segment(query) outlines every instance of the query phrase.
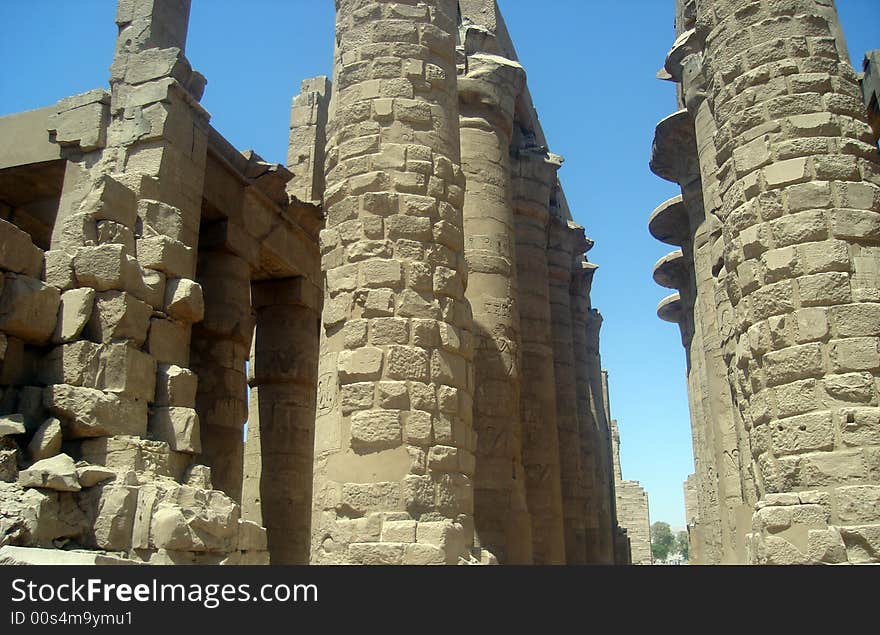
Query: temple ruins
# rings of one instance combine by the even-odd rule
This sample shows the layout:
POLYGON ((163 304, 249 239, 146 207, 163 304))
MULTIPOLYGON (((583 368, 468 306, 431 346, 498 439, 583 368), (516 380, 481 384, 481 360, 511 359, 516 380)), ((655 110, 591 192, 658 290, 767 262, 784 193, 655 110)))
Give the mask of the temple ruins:
POLYGON ((118 0, 118 35, 108 87, 69 97, 43 108, 0 118, 0 282, 0 398, 0 561, 9 562, 288 564, 609 564, 629 562, 629 541, 617 518, 608 389, 599 354, 600 315, 590 304, 590 289, 596 266, 584 257, 593 243, 573 220, 557 174, 564 159, 549 151, 517 55, 494 0, 338 0, 333 78, 307 78, 292 103, 287 166, 269 163, 252 151, 238 151, 215 129, 200 102, 206 82, 185 56, 190 0, 118 0))
MULTIPOLYGON (((651 564, 648 500, 639 482, 624 480, 599 341, 602 318, 590 300, 597 265, 585 258, 593 243, 572 216, 560 179, 563 158, 549 150, 518 56, 495 0, 337 0, 333 76, 306 79, 292 101, 286 166, 232 146, 200 103, 207 82, 185 56, 190 0, 118 0, 110 84, 0 121, 0 562, 120 564, 651 564)), ((649 168, 682 190, 655 210, 648 223, 652 235, 677 249, 655 264, 653 280, 675 292, 659 303, 658 317, 678 325, 685 351, 695 470, 685 485, 691 560, 700 564, 880 563, 880 54, 875 50, 853 69, 832 0, 674 0, 674 43, 657 78, 675 83, 677 110, 657 124, 649 168)))

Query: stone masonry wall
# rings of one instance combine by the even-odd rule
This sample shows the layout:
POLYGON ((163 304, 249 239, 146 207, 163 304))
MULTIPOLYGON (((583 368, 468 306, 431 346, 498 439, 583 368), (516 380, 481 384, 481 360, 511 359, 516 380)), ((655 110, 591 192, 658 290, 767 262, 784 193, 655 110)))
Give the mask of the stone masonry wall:
POLYGON ((573 220, 558 174, 563 158, 549 152, 516 52, 495 0, 337 0, 333 82, 321 76, 304 81, 291 107, 287 168, 266 162, 253 151, 240 152, 213 129, 199 101, 206 83, 184 57, 189 0, 119 0, 118 36, 108 91, 98 90, 64 99, 53 107, 0 120, 0 129, 24 135, 40 149, 1 150, 0 224, 0 560, 17 562, 235 564, 609 564, 630 562, 628 534, 617 524, 616 487, 630 512, 627 483, 615 478, 607 379, 598 349, 601 317, 589 298, 596 266, 584 257, 593 243, 573 220), (53 224, 5 202, 6 188, 24 173, 58 210, 53 224))

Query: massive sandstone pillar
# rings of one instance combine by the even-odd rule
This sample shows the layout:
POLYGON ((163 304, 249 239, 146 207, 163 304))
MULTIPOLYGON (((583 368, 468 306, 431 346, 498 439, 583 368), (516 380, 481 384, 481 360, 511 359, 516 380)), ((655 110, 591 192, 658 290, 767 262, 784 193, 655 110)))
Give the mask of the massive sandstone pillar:
POLYGON ((751 455, 747 435, 740 416, 733 406, 728 367, 724 356, 730 357, 734 347, 727 318, 732 313, 729 300, 723 290, 723 281, 728 276, 724 266, 721 224, 716 213, 719 207, 715 141, 717 126, 706 96, 706 82, 702 50, 695 32, 692 28, 681 35, 667 58, 666 67, 674 79, 681 82, 683 101, 693 120, 695 150, 697 151, 700 174, 699 188, 693 183, 683 193, 690 220, 690 255, 693 260, 695 299, 694 318, 700 322, 702 350, 694 351, 704 357, 705 384, 702 388, 706 411, 711 414, 707 422, 712 429, 712 447, 707 448, 713 455, 717 481, 721 544, 720 563, 741 563, 745 561, 746 534, 751 526, 751 507, 754 503, 751 455))
POLYGON ((511 195, 510 148, 515 100, 524 83, 524 71, 519 64, 497 56, 477 52, 466 55, 466 72, 458 78, 462 167, 466 180, 463 214, 468 279, 466 295, 472 307, 474 319, 474 366, 476 391, 474 397, 474 428, 477 438, 474 498, 477 532, 481 544, 497 555, 501 563, 531 563, 531 523, 528 512, 523 468, 520 414, 520 353, 521 343, 516 258, 515 221, 511 195))
POLYGON ((596 435, 594 471, 596 487, 599 493, 597 497, 597 511, 598 529, 595 540, 596 558, 590 563, 607 564, 615 564, 615 535, 616 530, 615 505, 610 429, 609 402, 605 372, 602 369, 599 345, 599 337, 603 318, 597 310, 591 309, 586 318, 587 334, 586 338, 591 416, 596 423, 596 435))
POLYGON ((327 225, 320 235, 326 284, 322 325, 315 446, 315 475, 311 559, 313 563, 454 563, 469 556, 473 539, 473 478, 475 441, 472 426, 473 385, 471 311, 464 294, 466 266, 463 256, 462 210, 464 179, 460 169, 459 132, 455 58, 456 1, 434 0, 414 6, 382 1, 341 0, 337 2, 337 48, 329 122, 324 201, 327 225))
POLYGON ((549 293, 557 409, 556 416, 558 435, 566 553, 566 562, 570 564, 583 564, 586 559, 585 522, 586 501, 581 490, 580 465, 580 426, 577 402, 577 379, 573 346, 571 295, 572 269, 575 252, 583 253, 583 230, 560 218, 551 215, 547 254, 549 282, 549 293))
POLYGON ((521 148, 515 157, 514 202, 516 230, 516 258, 519 289, 522 342, 521 396, 520 409, 523 434, 523 459, 528 506, 532 522, 533 559, 535 564, 563 564, 565 560, 565 545, 560 477, 555 378, 554 371, 547 257, 550 195, 556 181, 556 172, 561 164, 559 158, 541 151, 521 148))
POLYGON ((251 273, 249 264, 238 256, 219 250, 200 250, 198 260, 198 278, 204 289, 205 305, 205 316, 203 321, 194 327, 191 344, 193 369, 199 377, 196 405, 201 416, 199 420, 204 462, 213 469, 213 485, 241 503, 244 441, 243 430, 248 416, 246 367, 254 325, 251 310, 251 273))
POLYGON ((293 278, 253 283, 253 301, 256 323, 249 367, 250 399, 251 404, 244 460, 245 483, 242 498, 242 516, 266 527, 271 564, 307 564, 309 559, 315 404, 320 316, 320 291, 303 278, 293 278))
POLYGON ((772 3, 719 0, 698 3, 697 36, 704 42, 709 101, 718 126, 716 141, 726 280, 735 345, 729 364, 734 370, 737 399, 757 467, 756 484, 760 500, 754 513, 749 557, 753 563, 877 562, 880 549, 876 500, 880 491, 876 376, 880 374, 877 237, 880 233, 880 164, 853 69, 849 66, 833 6, 814 0, 782 0, 772 3))
POLYGON ((596 266, 581 256, 575 258, 571 288, 571 312, 575 374, 577 385, 577 412, 580 425, 579 431, 580 443, 580 476, 584 502, 584 554, 587 563, 595 563, 600 561, 599 548, 600 510, 605 493, 602 489, 599 476, 600 437, 597 424, 590 407, 590 357, 593 353, 590 346, 587 325, 591 314, 590 291, 596 266))

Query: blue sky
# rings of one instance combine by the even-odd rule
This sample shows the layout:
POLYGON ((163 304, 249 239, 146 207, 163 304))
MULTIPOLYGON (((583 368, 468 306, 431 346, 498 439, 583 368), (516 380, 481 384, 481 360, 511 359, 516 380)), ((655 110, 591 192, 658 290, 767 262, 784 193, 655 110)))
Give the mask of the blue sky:
MULTIPOLYGON (((623 477, 638 480, 649 491, 652 521, 665 520, 675 527, 684 526, 682 483, 693 467, 683 352, 677 328, 656 318, 655 305, 666 293, 651 280, 652 264, 671 249, 650 237, 645 226, 650 212, 662 201, 678 193, 677 187, 654 176, 647 167, 655 123, 675 110, 674 85, 654 79, 673 41, 673 0, 596 1, 592 0, 545 0, 537 10, 535 0, 500 0, 552 151, 567 158, 560 173, 573 214, 597 243, 588 258, 599 265, 593 289, 593 303, 605 316, 601 343, 604 366, 609 370, 612 414, 620 422, 623 477)), ((187 54, 192 64, 209 79, 203 104, 212 114, 212 124, 240 149, 252 148, 268 160, 285 162, 290 101, 304 77, 330 73, 332 60, 333 0, 193 0, 187 54)), ((0 115, 47 105, 62 97, 106 85, 116 32, 113 0, 0 0, 0 24, 7 25, 0 43, 0 115)), ((876 0, 836 0, 852 57, 859 65, 865 50, 880 47, 880 2, 876 0)))

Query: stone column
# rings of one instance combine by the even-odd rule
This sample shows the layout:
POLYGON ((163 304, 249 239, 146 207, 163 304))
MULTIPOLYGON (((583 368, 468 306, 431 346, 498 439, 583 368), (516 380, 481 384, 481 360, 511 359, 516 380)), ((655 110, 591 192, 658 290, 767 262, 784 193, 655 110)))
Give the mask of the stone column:
POLYGON ((580 425, 580 476, 584 499, 585 557, 587 563, 595 563, 600 561, 599 548, 600 514, 603 492, 600 485, 597 460, 600 452, 598 427, 590 407, 591 396, 590 379, 590 356, 593 352, 589 343, 587 323, 591 312, 590 293, 593 277, 597 266, 581 257, 575 259, 575 268, 572 275, 571 306, 574 357, 577 386, 577 412, 580 425))
POLYGON ((315 406, 317 375, 321 291, 302 278, 254 282, 252 291, 256 320, 249 370, 250 410, 244 459, 244 489, 242 500, 242 516, 266 527, 271 564, 307 564, 309 560, 315 406))
POLYGON ((466 265, 463 257, 462 210, 464 178, 461 171, 455 57, 456 1, 434 0, 414 6, 383 1, 341 0, 337 2, 337 47, 328 134, 324 207, 328 225, 320 235, 326 283, 322 325, 315 446, 315 473, 311 561, 317 563, 453 563, 472 557, 474 440, 472 425, 473 366, 470 306, 464 296, 466 265))
POLYGON ((570 222, 551 216, 549 227, 549 239, 547 252, 552 339, 553 343, 557 409, 556 417, 558 433, 562 498, 565 534, 566 560, 567 564, 582 564, 586 561, 585 518, 586 502, 580 489, 580 435, 577 404, 577 378, 574 358, 571 303, 572 265, 576 248, 583 239, 583 231, 570 222))
POLYGON ((600 564, 618 564, 616 557, 619 553, 617 549, 617 536, 619 529, 617 525, 611 444, 610 409, 607 373, 602 367, 599 349, 599 334, 603 319, 599 311, 593 310, 588 323, 588 343, 591 363, 590 376, 592 387, 594 411, 593 415, 597 423, 598 436, 596 469, 597 473, 597 481, 601 495, 599 499, 599 538, 600 564))
POLYGON ((751 507, 755 502, 748 437, 740 416, 733 406, 728 371, 734 348, 725 316, 731 315, 730 303, 723 292, 720 282, 726 278, 723 261, 722 225, 716 214, 719 208, 715 142, 717 126, 706 96, 706 83, 703 71, 703 53, 695 33, 692 29, 679 38, 667 59, 667 66, 674 78, 681 81, 685 105, 692 116, 701 175, 699 193, 695 184, 691 186, 693 193, 686 192, 685 202, 690 214, 696 296, 695 318, 701 321, 702 345, 706 376, 704 399, 711 414, 709 421, 713 428, 714 465, 717 469, 719 509, 721 520, 721 563, 745 563, 745 538, 751 524, 751 507))
POLYGON ((533 559, 535 564, 563 564, 565 560, 565 547, 563 526, 555 381, 552 340, 547 253, 550 196, 561 161, 557 156, 530 149, 520 149, 515 163, 514 204, 516 231, 516 258, 519 289, 522 353, 520 414, 523 432, 523 460, 528 506, 532 522, 533 559))
POLYGON ((475 358, 474 428, 477 438, 474 502, 478 536, 481 545, 490 549, 502 563, 526 563, 531 561, 531 523, 528 512, 523 468, 520 414, 520 335, 514 213, 511 200, 510 145, 516 96, 524 85, 524 71, 519 64, 494 55, 475 53, 466 56, 466 72, 458 78, 462 167, 466 180, 463 214, 468 280, 466 295, 473 309, 475 358))
POLYGON ((204 290, 205 306, 205 319, 193 329, 191 349, 193 359, 192 365, 199 378, 196 404, 200 417, 200 433, 204 463, 212 468, 214 486, 241 503, 243 470, 244 424, 248 418, 246 365, 252 338, 254 321, 251 306, 251 272, 248 263, 238 256, 222 251, 199 251, 198 278, 204 290))
POLYGON ((880 162, 869 128, 856 77, 839 42, 839 26, 832 6, 816 0, 783 0, 769 4, 717 1, 698 4, 697 33, 705 45, 710 104, 718 125, 716 139, 727 292, 733 311, 735 352, 731 361, 740 407, 757 464, 756 485, 761 499, 754 515, 749 556, 754 563, 877 562, 880 551, 876 497, 880 489, 876 469, 876 375, 880 374, 876 318, 879 313, 877 236, 880 229, 880 162))

